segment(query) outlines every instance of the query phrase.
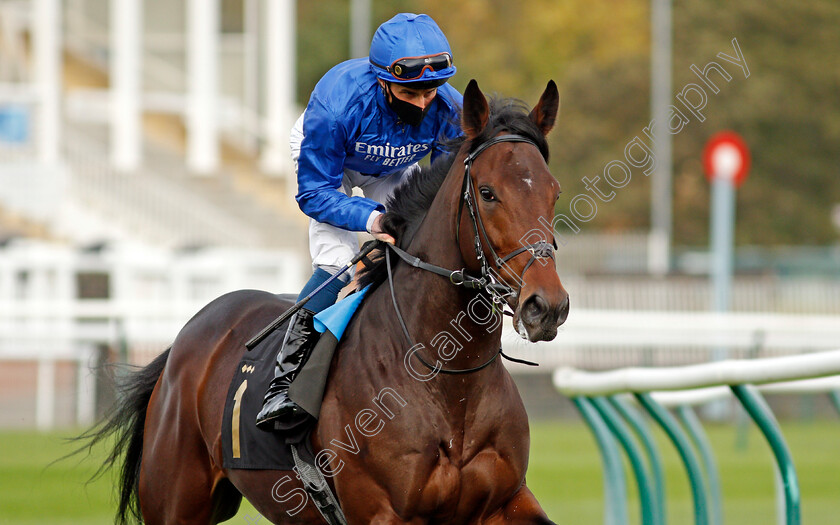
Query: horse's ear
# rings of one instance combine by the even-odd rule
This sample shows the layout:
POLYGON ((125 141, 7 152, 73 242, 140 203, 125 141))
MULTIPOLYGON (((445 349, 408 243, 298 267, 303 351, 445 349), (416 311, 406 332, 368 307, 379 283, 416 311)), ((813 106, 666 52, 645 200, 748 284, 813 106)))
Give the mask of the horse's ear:
POLYGON ((473 78, 468 84, 463 96, 462 129, 468 141, 481 133, 487 124, 489 116, 489 107, 486 98, 480 90, 476 81, 473 78))
POLYGON ((544 135, 547 135, 554 125, 556 117, 559 111, 560 103, 558 88, 553 80, 549 80, 545 90, 539 101, 530 114, 530 118, 534 122, 544 135))

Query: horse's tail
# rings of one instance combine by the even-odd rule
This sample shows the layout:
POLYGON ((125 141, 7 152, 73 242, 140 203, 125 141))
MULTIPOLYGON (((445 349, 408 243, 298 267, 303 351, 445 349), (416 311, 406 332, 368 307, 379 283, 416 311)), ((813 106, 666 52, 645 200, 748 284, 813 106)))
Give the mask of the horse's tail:
POLYGON ((95 427, 76 438, 87 442, 84 448, 90 449, 99 442, 113 436, 114 442, 112 450, 92 479, 95 479, 114 466, 120 463, 119 488, 119 506, 115 522, 124 525, 132 518, 142 524, 142 518, 139 505, 139 478, 142 454, 144 428, 148 403, 154 388, 166 364, 171 346, 145 367, 129 373, 119 385, 118 402, 107 417, 95 427))

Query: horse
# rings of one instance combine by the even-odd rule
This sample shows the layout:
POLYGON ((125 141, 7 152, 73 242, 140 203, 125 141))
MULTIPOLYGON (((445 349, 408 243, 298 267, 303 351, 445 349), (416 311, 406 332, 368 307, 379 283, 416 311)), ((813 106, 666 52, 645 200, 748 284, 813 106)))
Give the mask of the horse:
MULTIPOLYGON (((428 166, 395 194, 385 216, 386 229, 396 238, 398 251, 383 245, 359 279, 372 287, 345 332, 334 355, 317 425, 310 435, 310 443, 349 524, 551 524, 525 482, 529 453, 529 425, 518 390, 501 360, 501 312, 510 308, 516 330, 529 341, 552 340, 569 312, 569 297, 557 274, 550 220, 561 189, 547 167, 548 147, 545 137, 554 125, 559 106, 557 86, 551 80, 533 110, 513 99, 487 99, 473 79, 465 89, 462 113, 463 136, 447 160, 428 166)), ((239 290, 214 299, 187 322, 166 351, 130 377, 116 410, 86 435, 94 442, 113 436, 114 445, 102 468, 120 467, 118 523, 134 519, 149 524, 215 524, 235 516, 244 495, 267 520, 277 524, 325 523, 312 502, 300 497, 302 484, 291 471, 227 469, 222 466, 222 406, 248 339, 291 306, 289 301, 267 291, 239 290)))

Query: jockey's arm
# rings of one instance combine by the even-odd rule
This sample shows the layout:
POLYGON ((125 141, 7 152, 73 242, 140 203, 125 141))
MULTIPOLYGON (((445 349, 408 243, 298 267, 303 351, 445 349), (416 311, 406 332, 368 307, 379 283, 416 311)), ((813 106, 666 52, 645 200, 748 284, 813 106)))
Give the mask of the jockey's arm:
POLYGON ((349 231, 368 231, 375 221, 374 212, 385 212, 384 206, 376 201, 362 197, 352 197, 345 194, 341 189, 344 172, 345 151, 347 135, 340 121, 314 99, 306 111, 303 128, 304 132, 298 164, 298 192, 295 198, 300 208, 304 213, 318 222, 327 223, 349 231))

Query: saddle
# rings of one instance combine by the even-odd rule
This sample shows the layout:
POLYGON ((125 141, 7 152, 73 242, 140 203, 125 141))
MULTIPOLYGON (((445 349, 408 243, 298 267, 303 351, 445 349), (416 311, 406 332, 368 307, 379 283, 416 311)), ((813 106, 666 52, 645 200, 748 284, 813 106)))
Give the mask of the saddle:
POLYGON ((297 432, 276 433, 259 430, 254 423, 257 414, 261 408, 265 392, 274 376, 274 369, 277 352, 282 344, 288 325, 288 321, 272 332, 249 352, 245 352, 235 371, 227 393, 222 424, 223 464, 224 468, 245 469, 266 469, 291 470, 294 466, 294 461, 288 441, 305 445, 309 441, 306 438, 314 423, 314 418, 306 425, 301 425, 297 432))
MULTIPOLYGON (((260 431, 254 423, 257 414, 261 408, 264 394, 274 376, 274 364, 288 325, 288 321, 274 330, 248 352, 244 353, 228 389, 223 416, 223 464, 224 468, 290 470, 296 465, 289 445, 299 445, 298 451, 304 459, 314 459, 308 437, 317 422, 329 372, 335 350, 347 326, 368 292, 366 288, 345 298, 314 317, 316 330, 322 333, 309 359, 303 366, 289 388, 289 397, 309 414, 304 418, 297 419, 273 432, 260 431)), ((294 301, 294 295, 281 296, 294 301)))

